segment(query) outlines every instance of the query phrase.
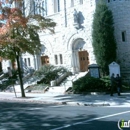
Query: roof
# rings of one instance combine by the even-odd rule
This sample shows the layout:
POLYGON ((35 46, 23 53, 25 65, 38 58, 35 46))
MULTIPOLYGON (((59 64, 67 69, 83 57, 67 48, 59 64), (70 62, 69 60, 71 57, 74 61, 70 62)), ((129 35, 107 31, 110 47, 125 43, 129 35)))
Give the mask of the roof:
POLYGON ((112 66, 119 66, 119 64, 117 64, 117 63, 113 61, 110 65, 109 63, 109 67, 112 66))

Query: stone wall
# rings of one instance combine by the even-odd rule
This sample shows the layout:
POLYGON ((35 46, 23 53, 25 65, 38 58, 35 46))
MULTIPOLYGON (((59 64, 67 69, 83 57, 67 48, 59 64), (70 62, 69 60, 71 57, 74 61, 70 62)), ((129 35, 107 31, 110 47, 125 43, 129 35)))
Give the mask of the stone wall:
POLYGON ((120 0, 112 1, 112 0, 108 3, 107 4, 112 11, 113 13, 114 22, 115 32, 115 36, 117 43, 117 55, 118 57, 117 62, 120 64, 121 68, 121 72, 123 77, 129 79, 130 75, 130 67, 129 69, 130 65, 130 1, 128 0, 120 0), (122 41, 122 32, 125 32, 126 37, 125 41, 122 41))
MULTIPOLYGON (((43 46, 43 48, 40 54, 36 56, 35 57, 35 62, 31 55, 30 57, 32 65, 33 68, 38 69, 41 65, 40 56, 45 55, 49 56, 50 64, 56 65, 61 66, 59 65, 65 66, 71 70, 73 70, 75 64, 74 63, 78 58, 78 57, 77 53, 79 49, 83 50, 87 50, 89 54, 89 60, 90 64, 96 63, 94 53, 93 55, 92 40, 92 28, 93 16, 95 9, 95 4, 96 6, 95 0, 84 0, 82 5, 79 2, 79 0, 74 0, 74 7, 71 7, 71 5, 70 0, 60 0, 60 12, 54 12, 54 4, 51 0, 47 0, 47 17, 52 19, 58 24, 55 28, 55 34, 46 33, 42 32, 39 33, 41 42, 43 46), (74 9, 76 9, 79 15, 78 23, 78 27, 74 22, 74 16, 73 18, 74 9), (60 63, 60 55, 62 55, 63 64, 60 63), (58 64, 56 64, 55 57, 56 54, 57 56, 58 64), (81 44, 86 43, 83 45, 81 44)), ((130 36, 129 38, 130 32, 130 0, 110 0, 110 2, 106 1, 108 6, 112 11, 113 13, 115 32, 115 36, 117 43, 117 62, 121 67, 121 72, 123 76, 128 78, 129 80, 130 72, 130 68, 129 70, 130 62, 130 36), (122 32, 125 32, 125 41, 122 41, 122 32)), ((27 5, 33 1, 30 0, 26 0, 24 5, 27 5)), ((28 6, 27 10, 32 10, 32 6, 28 6)), ((26 58, 28 56, 23 55, 23 58, 26 58)), ((79 66, 78 64, 77 67, 79 66)))
POLYGON ((66 6, 67 7, 66 10, 63 9, 62 8, 60 12, 46 16, 54 20, 57 24, 56 28, 55 29, 55 34, 50 34, 52 35, 42 33, 38 34, 40 35, 41 42, 49 52, 47 54, 50 58, 50 63, 56 65, 55 62, 54 55, 57 55, 58 57, 58 62, 59 60, 59 55, 62 54, 63 58, 63 64, 58 63, 57 65, 61 65, 66 66, 71 69, 72 69, 73 60, 72 57, 72 49, 76 41, 76 40, 81 39, 86 43, 82 49, 85 50, 87 50, 89 54, 89 57, 90 63, 95 63, 95 59, 93 54, 92 41, 91 32, 92 34, 92 28, 93 15, 95 8, 95 6, 89 1, 84 2, 83 6, 79 4, 79 0, 77 0, 75 1, 75 5, 74 7, 70 7, 68 2, 66 6), (75 28, 74 23, 74 19, 73 15, 74 9, 76 9, 79 15, 79 23, 80 27, 77 29, 75 28), (65 16, 66 14, 66 18, 65 16))

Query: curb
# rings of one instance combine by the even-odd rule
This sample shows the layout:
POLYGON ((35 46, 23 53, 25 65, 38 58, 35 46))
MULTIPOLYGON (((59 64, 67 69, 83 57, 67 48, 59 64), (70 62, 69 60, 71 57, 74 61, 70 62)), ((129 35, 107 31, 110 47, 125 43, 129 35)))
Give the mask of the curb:
POLYGON ((12 99, 0 98, 0 101, 17 102, 28 103, 34 103, 47 104, 62 105, 78 106, 88 106, 92 107, 105 106, 110 106, 110 104, 108 103, 86 103, 72 102, 63 102, 53 101, 49 101, 35 100, 21 99, 12 99))
POLYGON ((96 107, 101 106, 110 106, 110 104, 108 103, 82 103, 76 102, 72 103, 68 102, 65 104, 69 105, 73 105, 77 106, 75 105, 80 106, 94 106, 92 107, 96 106, 94 107, 98 106, 96 107))

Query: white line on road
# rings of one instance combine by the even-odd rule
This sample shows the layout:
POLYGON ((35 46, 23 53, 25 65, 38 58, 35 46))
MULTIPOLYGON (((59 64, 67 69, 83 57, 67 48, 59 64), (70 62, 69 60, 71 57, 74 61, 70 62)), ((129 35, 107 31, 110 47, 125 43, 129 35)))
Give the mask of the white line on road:
POLYGON ((52 129, 50 130, 58 130, 72 126, 73 126, 85 123, 93 121, 102 119, 111 117, 116 116, 123 114, 130 113, 130 111, 124 111, 126 112, 122 112, 118 113, 105 116, 95 118, 87 120, 84 121, 71 124, 68 124, 64 126, 52 129))

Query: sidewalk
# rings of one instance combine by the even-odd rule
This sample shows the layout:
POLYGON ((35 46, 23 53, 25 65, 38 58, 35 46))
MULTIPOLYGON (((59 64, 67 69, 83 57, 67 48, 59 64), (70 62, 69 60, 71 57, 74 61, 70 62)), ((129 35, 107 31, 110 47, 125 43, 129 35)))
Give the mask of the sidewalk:
POLYGON ((85 95, 73 94, 69 94, 51 93, 26 93, 26 98, 21 98, 21 93, 16 93, 17 97, 16 98, 14 93, 6 92, 0 92, 0 101, 4 100, 8 101, 25 102, 41 103, 45 103, 50 104, 48 103, 55 104, 71 105, 86 106, 111 106, 126 107, 130 107, 130 93, 121 93, 121 96, 117 96, 117 94, 114 94, 114 96, 106 95, 101 94, 99 95, 85 95))

